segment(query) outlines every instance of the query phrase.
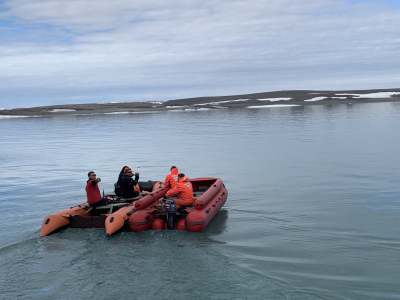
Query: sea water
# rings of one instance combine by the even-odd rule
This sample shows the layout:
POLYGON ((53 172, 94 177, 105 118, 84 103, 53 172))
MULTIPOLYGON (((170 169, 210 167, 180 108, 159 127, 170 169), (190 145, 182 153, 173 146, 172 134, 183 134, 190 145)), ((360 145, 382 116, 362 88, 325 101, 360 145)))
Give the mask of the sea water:
POLYGON ((344 105, 179 111, 138 114, 67 116, 0 120, 0 199, 1 203, 0 242, 0 299, 373 299, 400 299, 400 175, 400 102, 344 105), (228 190, 228 200, 223 208, 203 232, 150 231, 135 233, 127 230, 106 238, 104 229, 68 229, 47 237, 39 237, 41 222, 45 216, 84 202, 87 172, 93 170, 102 180, 99 185, 102 191, 110 192, 121 168, 125 165, 140 173, 140 180, 163 180, 173 164, 189 177, 217 177, 222 179, 228 190))

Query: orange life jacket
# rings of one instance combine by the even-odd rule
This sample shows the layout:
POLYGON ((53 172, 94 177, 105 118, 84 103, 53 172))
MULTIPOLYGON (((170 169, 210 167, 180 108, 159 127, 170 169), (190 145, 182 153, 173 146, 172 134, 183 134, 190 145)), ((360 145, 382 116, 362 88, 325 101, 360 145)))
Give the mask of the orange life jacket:
POLYGON ((139 185, 140 184, 136 184, 134 187, 134 191, 138 192, 140 195, 141 191, 139 185))
MULTIPOLYGON (((185 205, 192 205, 194 201, 193 190, 192 185, 189 180, 188 176, 183 176, 178 182, 175 187, 171 189, 167 192, 165 196, 168 197, 175 195, 179 195, 178 196, 182 203, 183 201, 185 205)), ((179 205, 183 205, 183 202, 182 204, 179 205)))
POLYGON ((172 188, 175 187, 178 182, 178 175, 179 173, 177 168, 173 168, 172 170, 171 168, 171 173, 166 176, 164 183, 164 185, 169 186, 172 188))

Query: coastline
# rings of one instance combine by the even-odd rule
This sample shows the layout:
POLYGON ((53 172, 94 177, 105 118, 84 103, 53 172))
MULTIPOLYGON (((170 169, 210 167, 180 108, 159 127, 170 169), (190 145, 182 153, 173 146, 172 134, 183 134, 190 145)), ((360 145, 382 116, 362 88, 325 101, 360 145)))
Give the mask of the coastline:
POLYGON ((72 104, 22 108, 4 109, 0 109, 0 117, 4 118, 21 117, 36 117, 66 115, 126 114, 135 113, 158 112, 172 110, 197 110, 229 108, 245 108, 295 106, 320 105, 349 104, 360 103, 383 102, 396 102, 400 101, 400 88, 392 89, 351 90, 333 91, 302 90, 282 91, 277 91, 260 93, 224 96, 190 98, 164 101, 165 102, 129 102, 107 103, 72 104))

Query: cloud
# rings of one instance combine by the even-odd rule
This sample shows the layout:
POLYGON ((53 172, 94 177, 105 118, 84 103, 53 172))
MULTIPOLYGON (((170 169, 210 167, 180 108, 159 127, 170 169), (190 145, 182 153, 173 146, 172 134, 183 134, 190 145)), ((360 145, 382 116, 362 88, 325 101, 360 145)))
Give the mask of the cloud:
POLYGON ((399 83, 400 39, 397 33, 400 23, 399 8, 386 1, 361 2, 338 0, 322 0, 218 1, 179 0, 175 1, 138 1, 118 0, 112 1, 15 0, 3 1, 0 7, 0 51, 0 90, 4 96, 3 101, 17 101, 44 104, 109 101, 164 100, 187 97, 249 93, 285 89, 310 89, 389 88, 399 83))

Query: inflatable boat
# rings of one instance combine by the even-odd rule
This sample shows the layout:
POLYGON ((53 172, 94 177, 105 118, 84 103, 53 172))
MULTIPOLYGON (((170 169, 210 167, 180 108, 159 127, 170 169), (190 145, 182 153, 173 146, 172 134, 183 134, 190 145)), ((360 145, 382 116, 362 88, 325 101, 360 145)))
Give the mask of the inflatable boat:
POLYGON ((136 211, 135 202, 140 199, 144 200, 149 199, 158 199, 165 195, 168 189, 162 187, 162 183, 158 181, 150 181, 146 182, 139 182, 139 187, 143 193, 138 198, 126 199, 118 197, 112 193, 105 196, 111 200, 111 204, 94 208, 89 206, 87 202, 81 204, 70 208, 47 216, 43 219, 40 236, 46 236, 57 232, 66 228, 105 228, 107 235, 111 235, 125 227, 131 214, 136 211))
POLYGON ((151 229, 155 230, 166 229, 171 229, 186 230, 194 232, 200 232, 205 228, 218 212, 225 203, 227 199, 228 193, 226 188, 221 179, 217 178, 197 178, 189 180, 192 183, 195 200, 192 206, 183 206, 178 210, 172 197, 161 202, 157 201, 156 197, 151 198, 149 197, 140 199, 135 203, 136 211, 131 214, 129 218, 129 226, 131 230, 136 232, 151 229))
POLYGON ((66 228, 105 228, 107 237, 121 230, 129 225, 130 229, 135 232, 150 229, 156 230, 165 229, 169 229, 186 230, 194 232, 200 232, 206 227, 226 202, 228 194, 227 190, 221 179, 217 178, 196 178, 190 180, 193 187, 193 193, 195 200, 193 205, 184 207, 177 209, 173 198, 168 199, 160 203, 160 199, 168 192, 169 188, 164 186, 158 181, 139 182, 140 189, 146 193, 135 199, 125 199, 117 197, 113 193, 106 196, 112 200, 111 204, 94 208, 90 207, 87 202, 47 216, 43 219, 40 236, 46 236, 57 232, 66 228))

